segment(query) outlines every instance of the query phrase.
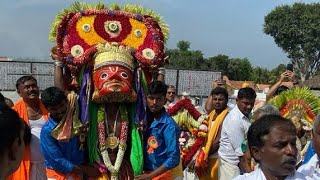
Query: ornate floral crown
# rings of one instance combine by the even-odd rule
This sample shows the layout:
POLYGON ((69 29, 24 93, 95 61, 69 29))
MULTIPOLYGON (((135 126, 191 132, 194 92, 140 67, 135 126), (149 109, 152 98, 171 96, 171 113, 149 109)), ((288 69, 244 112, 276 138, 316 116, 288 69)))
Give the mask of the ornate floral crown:
POLYGON ((75 65, 75 69, 80 69, 82 65, 92 60, 92 55, 97 56, 96 51, 96 46, 100 44, 116 42, 133 49, 132 55, 137 61, 140 67, 145 68, 156 68, 161 66, 165 63, 164 58, 164 46, 165 42, 168 38, 169 27, 163 21, 161 16, 152 11, 136 5, 125 5, 121 7, 115 4, 107 7, 102 3, 90 4, 75 2, 71 7, 63 10, 57 15, 52 25, 48 38, 52 41, 56 41, 58 48, 58 55, 66 58, 66 64, 75 65))
POLYGON ((304 130, 309 130, 312 128, 314 120, 316 116, 320 111, 320 102, 317 96, 312 93, 309 88, 305 87, 301 87, 303 88, 297 88, 289 90, 287 90, 276 96, 270 100, 270 103, 276 106, 280 111, 280 113, 283 117, 292 119, 294 117, 299 121, 300 121, 303 126, 304 130))

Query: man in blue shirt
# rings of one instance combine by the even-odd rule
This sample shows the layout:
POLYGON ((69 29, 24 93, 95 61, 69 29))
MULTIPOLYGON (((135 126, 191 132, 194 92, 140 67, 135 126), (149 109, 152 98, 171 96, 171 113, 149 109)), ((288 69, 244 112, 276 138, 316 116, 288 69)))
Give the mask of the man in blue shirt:
POLYGON ((68 108, 68 102, 67 98, 62 90, 56 87, 51 87, 46 89, 42 92, 41 97, 42 102, 48 111, 49 113, 49 118, 45 125, 43 126, 41 131, 40 138, 41 150, 45 159, 45 163, 47 168, 47 177, 55 179, 67 179, 72 177, 74 179, 82 179, 82 175, 93 177, 99 176, 99 171, 94 168, 87 166, 81 165, 84 163, 85 153, 83 149, 80 149, 79 136, 73 136, 66 142, 59 141, 51 135, 52 132, 63 118, 67 112, 68 108))
POLYGON ((174 179, 182 175, 182 168, 179 164, 180 160, 180 153, 178 139, 180 135, 180 130, 178 126, 175 121, 171 118, 165 110, 164 105, 166 101, 166 86, 163 82, 159 81, 154 81, 148 85, 147 103, 148 109, 148 114, 147 127, 144 133, 144 174, 136 177, 137 180, 151 179, 155 180, 166 179, 174 179))

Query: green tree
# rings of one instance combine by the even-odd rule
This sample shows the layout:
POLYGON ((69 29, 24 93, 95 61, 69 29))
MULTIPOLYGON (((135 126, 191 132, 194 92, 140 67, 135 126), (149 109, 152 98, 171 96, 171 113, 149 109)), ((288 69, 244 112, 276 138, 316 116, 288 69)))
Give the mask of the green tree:
POLYGON ((231 60, 228 56, 224 55, 220 55, 222 54, 212 57, 209 57, 207 61, 208 65, 208 67, 210 70, 214 70, 219 71, 223 74, 226 75, 228 72, 226 66, 227 68, 231 60))
POLYGON ((228 79, 241 81, 248 80, 252 80, 252 73, 253 69, 251 64, 247 58, 239 59, 241 58, 236 58, 231 60, 227 68, 227 72, 226 75, 230 78, 228 79))
POLYGON ((260 67, 256 67, 254 68, 253 69, 252 80, 256 83, 260 84, 262 83, 266 84, 270 83, 271 79, 271 74, 269 70, 265 68, 260 67))
POLYGON ((208 67, 207 62, 203 56, 203 53, 199 50, 189 50, 190 46, 190 42, 186 41, 180 41, 176 44, 178 49, 174 49, 168 50, 169 60, 169 65, 167 65, 167 68, 181 69, 198 70, 208 70, 208 67))
POLYGON ((187 41, 181 40, 183 41, 179 41, 177 44, 178 49, 181 51, 189 51, 190 45, 190 43, 191 42, 187 41))
POLYGON ((290 6, 288 5, 278 6, 265 17, 264 29, 263 29, 265 33, 273 37, 276 44, 286 52, 288 57, 289 57, 294 65, 296 73, 300 76, 302 81, 304 81, 312 77, 320 68, 320 4, 318 3, 307 4, 301 3, 296 3, 290 6))
POLYGON ((238 58, 233 59, 228 57, 227 55, 218 55, 213 57, 209 57, 208 59, 204 58, 202 52, 198 50, 190 50, 190 43, 187 41, 179 41, 177 44, 177 49, 170 49, 166 51, 169 56, 169 65, 166 66, 166 68, 179 69, 197 70, 220 71, 223 75, 227 75, 231 80, 253 80, 253 72, 252 74, 253 69, 251 64, 247 58, 242 59, 238 58))

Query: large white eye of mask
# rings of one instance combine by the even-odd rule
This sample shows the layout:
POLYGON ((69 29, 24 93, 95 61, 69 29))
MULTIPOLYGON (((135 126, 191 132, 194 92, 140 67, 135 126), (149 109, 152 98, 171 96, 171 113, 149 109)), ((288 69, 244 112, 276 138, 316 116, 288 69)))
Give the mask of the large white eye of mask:
POLYGON ((122 78, 127 79, 128 79, 128 74, 125 72, 121 72, 121 74, 120 74, 122 78))
POLYGON ((100 76, 101 79, 106 79, 108 76, 108 74, 106 73, 102 73, 100 76))

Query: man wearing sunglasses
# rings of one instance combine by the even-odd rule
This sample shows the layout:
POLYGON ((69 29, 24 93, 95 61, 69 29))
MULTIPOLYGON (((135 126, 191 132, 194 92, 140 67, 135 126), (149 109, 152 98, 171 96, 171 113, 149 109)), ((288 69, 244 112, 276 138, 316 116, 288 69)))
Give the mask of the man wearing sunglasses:
POLYGON ((165 109, 168 109, 174 105, 175 105, 176 101, 176 88, 172 85, 168 85, 167 87, 166 100, 165 109))

